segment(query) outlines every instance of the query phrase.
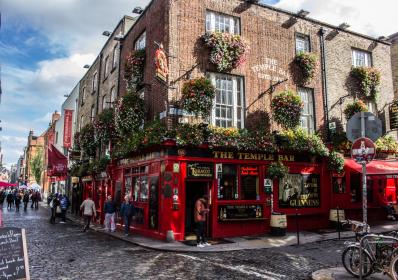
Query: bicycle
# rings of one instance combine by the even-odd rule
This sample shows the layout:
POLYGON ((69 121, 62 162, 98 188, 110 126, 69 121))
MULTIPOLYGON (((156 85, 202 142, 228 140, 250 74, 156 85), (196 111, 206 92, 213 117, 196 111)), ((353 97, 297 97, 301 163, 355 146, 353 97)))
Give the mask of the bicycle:
MULTIPOLYGON (((373 243, 367 239, 363 240, 362 257, 363 262, 362 275, 364 278, 374 273, 382 272, 381 273, 390 275, 391 267, 390 263, 393 258, 398 255, 398 235, 396 232, 392 232, 387 235, 371 235, 374 240, 373 243), (392 239, 390 237, 397 238, 394 242, 386 241, 386 238, 392 239)), ((366 224, 357 221, 347 220, 346 223, 352 225, 352 230, 355 234, 356 242, 344 242, 347 246, 342 253, 342 259, 343 265, 347 272, 356 277, 359 277, 360 271, 360 245, 359 241, 366 236, 369 236, 370 227, 366 224)), ((396 265, 398 273, 398 259, 396 265)))

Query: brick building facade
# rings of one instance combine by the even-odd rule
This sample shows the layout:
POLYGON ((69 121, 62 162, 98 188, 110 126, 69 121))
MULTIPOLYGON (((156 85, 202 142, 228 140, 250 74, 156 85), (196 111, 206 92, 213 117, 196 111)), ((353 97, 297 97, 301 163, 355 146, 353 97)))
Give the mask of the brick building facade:
POLYGON ((397 100, 398 96, 398 33, 395 33, 389 36, 389 40, 391 43, 391 56, 392 72, 393 76, 394 88, 395 97, 397 100))

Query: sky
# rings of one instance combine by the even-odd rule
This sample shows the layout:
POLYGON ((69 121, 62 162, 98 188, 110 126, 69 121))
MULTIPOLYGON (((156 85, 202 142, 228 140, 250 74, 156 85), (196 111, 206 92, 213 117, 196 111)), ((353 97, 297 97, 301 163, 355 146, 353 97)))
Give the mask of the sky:
MULTIPOLYGON (((60 111, 62 103, 86 71, 82 66, 92 63, 108 37, 101 35, 104 30, 112 31, 123 15, 132 15, 131 10, 137 6, 145 7, 150 0, 2 0, 0 5, 1 17, 0 42, 0 56, 2 93, 0 108, 1 131, 0 138, 3 156, 3 164, 8 167, 17 161, 27 143, 28 131, 33 130, 35 135, 39 135, 46 130, 51 119, 51 114, 56 110, 60 111)), ((323 0, 263 0, 264 3, 295 12, 304 9, 310 12, 310 17, 335 25, 345 22, 350 24, 350 30, 376 37, 389 35, 398 31, 398 25, 393 23, 398 7, 398 0, 323 0)))

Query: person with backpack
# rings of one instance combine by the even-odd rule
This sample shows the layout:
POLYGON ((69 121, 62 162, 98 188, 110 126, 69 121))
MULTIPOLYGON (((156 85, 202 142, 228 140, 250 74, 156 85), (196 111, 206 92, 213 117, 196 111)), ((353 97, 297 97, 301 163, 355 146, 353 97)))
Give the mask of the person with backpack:
POLYGON ((66 223, 66 213, 70 203, 68 198, 65 194, 63 195, 62 195, 60 200, 61 214, 61 222, 59 223, 66 223))
POLYGON ((96 215, 96 210, 94 201, 91 198, 91 194, 88 194, 88 195, 87 199, 84 200, 80 207, 80 210, 83 211, 84 221, 85 219, 85 225, 83 229, 83 232, 86 232, 88 228, 89 229, 92 218, 94 216, 95 219, 96 215))
POLYGON ((134 213, 134 208, 133 204, 128 195, 125 196, 125 200, 123 203, 121 207, 120 213, 121 217, 123 217, 124 226, 125 236, 128 236, 129 234, 130 225, 132 217, 134 213))
POLYGON ((29 192, 26 191, 24 194, 23 198, 24 208, 24 212, 28 211, 27 210, 27 208, 29 201, 29 192))

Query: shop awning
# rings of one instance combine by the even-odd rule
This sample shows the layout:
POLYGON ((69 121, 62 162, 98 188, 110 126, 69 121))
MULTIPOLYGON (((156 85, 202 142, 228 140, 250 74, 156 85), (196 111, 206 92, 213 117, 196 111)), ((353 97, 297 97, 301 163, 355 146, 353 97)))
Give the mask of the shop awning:
MULTIPOLYGON (((398 161, 396 160, 392 161, 384 160, 374 160, 367 164, 366 169, 366 171, 367 175, 398 175, 398 161)), ((353 170, 357 172, 362 173, 362 165, 361 165, 357 163, 352 159, 345 159, 345 167, 349 169, 353 170)))
POLYGON ((13 187, 17 186, 17 184, 10 183, 8 182, 0 181, 0 188, 13 187))
POLYGON ((67 174, 67 160, 66 156, 61 153, 52 143, 48 149, 48 175, 51 176, 62 176, 67 174))

